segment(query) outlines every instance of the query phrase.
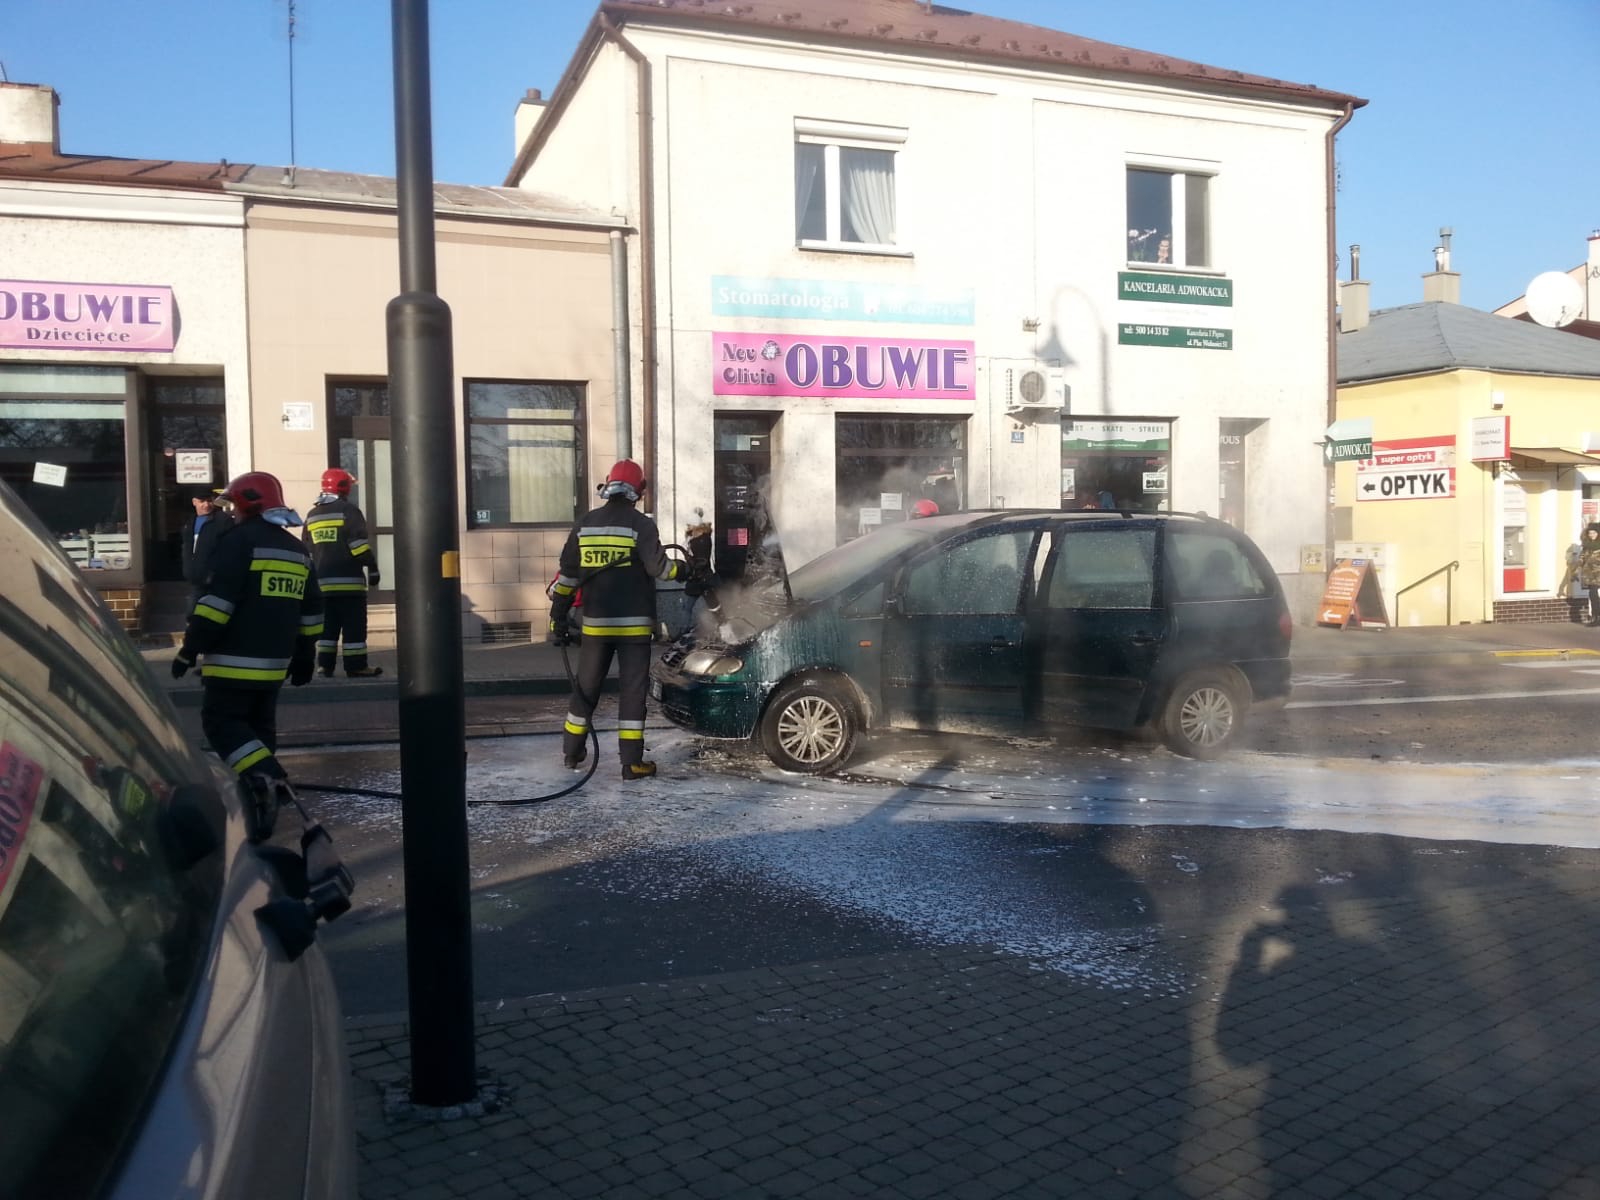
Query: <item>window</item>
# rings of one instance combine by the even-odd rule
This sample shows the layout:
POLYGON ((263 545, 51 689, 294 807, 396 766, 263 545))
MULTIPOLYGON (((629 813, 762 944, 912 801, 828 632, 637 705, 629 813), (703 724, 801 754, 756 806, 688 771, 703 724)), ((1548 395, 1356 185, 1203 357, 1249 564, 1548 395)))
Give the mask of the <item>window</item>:
POLYGON ((837 534, 840 542, 870 531, 879 524, 904 519, 912 504, 919 499, 931 499, 945 516, 964 507, 966 469, 964 439, 966 420, 961 418, 861 416, 836 418, 836 472, 837 534))
POLYGON ((1261 598, 1271 594, 1271 587, 1241 547, 1226 535, 1182 530, 1170 531, 1167 547, 1167 566, 1176 601, 1201 601, 1261 598))
POLYGON ((866 126, 797 121, 795 155, 796 239, 801 246, 815 248, 891 250, 897 246, 896 203, 897 153, 905 132, 866 126))
POLYGON ((128 570, 132 566, 128 495, 126 405, 127 373, 119 368, 18 367, 0 373, 0 474, 44 524, 81 570, 128 570))
POLYGON ((1008 614, 1017 612, 1022 594, 1023 573, 1034 536, 1032 529, 1014 532, 989 534, 941 550, 937 556, 916 566, 908 573, 902 592, 902 611, 907 615, 960 614, 1008 614))
POLYGON ((1061 538, 1058 558, 1052 573, 1047 603, 1053 609, 1150 609, 1153 604, 1155 530, 1150 529, 1071 530, 1061 538))
POLYGON ((583 493, 581 423, 584 390, 582 384, 546 382, 468 381, 466 387, 468 458, 468 528, 549 524, 570 525, 579 514, 579 498, 583 493))
POLYGON ((378 565, 389 579, 397 578, 395 548, 390 406, 387 381, 330 381, 328 388, 329 414, 328 418, 329 460, 350 473, 356 480, 348 498, 362 509, 368 521, 369 538, 374 542, 378 565))
POLYGON ((1211 266, 1208 197, 1210 179, 1209 175, 1132 167, 1127 170, 1128 262, 1203 268, 1211 266))

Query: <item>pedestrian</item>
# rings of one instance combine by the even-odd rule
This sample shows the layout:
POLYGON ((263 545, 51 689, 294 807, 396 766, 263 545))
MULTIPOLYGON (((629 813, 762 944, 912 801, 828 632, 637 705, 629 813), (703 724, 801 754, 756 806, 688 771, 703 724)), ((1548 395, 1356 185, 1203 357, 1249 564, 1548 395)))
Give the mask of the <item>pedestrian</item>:
POLYGON ((193 489, 191 497, 194 515, 187 523, 180 540, 180 555, 182 576, 191 585, 186 614, 192 611, 204 592, 209 573, 209 561, 214 547, 224 531, 233 525, 232 518, 217 506, 217 489, 206 486, 193 489))
POLYGON ((182 678, 199 659, 203 689, 201 726, 209 745, 246 784, 252 800, 252 838, 259 841, 271 832, 271 815, 276 814, 276 785, 288 775, 275 756, 277 699, 285 679, 295 687, 309 682, 313 672, 314 639, 322 630, 322 598, 307 555, 287 527, 301 524, 300 516, 285 506, 279 479, 263 471, 239 475, 222 491, 220 499, 231 507, 235 522, 220 537, 213 552, 208 588, 190 615, 182 645, 170 667, 173 678, 182 678))
POLYGON ((1588 590, 1588 619, 1585 623, 1589 626, 1600 626, 1600 523, 1589 523, 1582 536, 1577 567, 1579 583, 1588 590))
POLYGON ((617 658, 619 679, 618 732, 622 779, 631 781, 655 775, 656 764, 644 760, 644 729, 651 643, 655 624, 655 579, 678 579, 683 565, 666 557, 655 522, 634 509, 647 486, 641 467, 626 458, 615 463, 598 490, 605 503, 582 516, 570 533, 560 555, 558 576, 547 591, 552 603, 547 639, 553 645, 569 645, 568 615, 575 593, 582 588, 581 642, 574 690, 564 727, 563 762, 571 770, 586 758, 590 722, 613 657, 617 658))
POLYGON ((302 540, 311 557, 323 597, 324 631, 316 646, 316 667, 323 677, 333 676, 342 640, 346 677, 374 677, 382 674, 382 668, 369 665, 367 643, 368 589, 380 586, 381 575, 362 509, 348 499, 355 477, 341 468, 328 468, 321 477, 321 492, 307 517, 302 540))

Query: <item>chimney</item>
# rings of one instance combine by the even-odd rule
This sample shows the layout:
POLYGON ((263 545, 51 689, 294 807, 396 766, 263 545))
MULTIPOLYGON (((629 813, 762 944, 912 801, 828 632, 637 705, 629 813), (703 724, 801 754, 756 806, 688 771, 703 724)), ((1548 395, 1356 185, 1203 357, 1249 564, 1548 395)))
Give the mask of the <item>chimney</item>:
POLYGON ((48 144, 54 154, 59 154, 58 99, 53 88, 43 85, 0 82, 0 144, 48 144))
POLYGON ((1359 279, 1360 244, 1353 244, 1349 247, 1351 278, 1339 285, 1339 332, 1350 333, 1366 327, 1369 322, 1370 310, 1370 281, 1359 279))
POLYGON ((1423 302, 1445 302, 1460 304, 1460 274, 1451 270, 1451 250, 1450 243, 1453 231, 1449 226, 1440 229, 1440 244, 1434 247, 1435 271, 1423 275, 1423 302))
POLYGON ((515 144, 513 148, 513 156, 519 154, 541 119, 547 104, 540 88, 529 88, 518 104, 515 115, 514 130, 515 144))

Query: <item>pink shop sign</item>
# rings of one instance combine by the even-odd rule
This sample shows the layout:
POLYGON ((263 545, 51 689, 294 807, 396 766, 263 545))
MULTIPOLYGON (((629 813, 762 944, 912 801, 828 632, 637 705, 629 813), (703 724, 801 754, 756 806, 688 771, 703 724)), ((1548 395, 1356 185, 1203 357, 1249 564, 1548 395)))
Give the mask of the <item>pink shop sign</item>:
POLYGON ((975 400, 974 342, 968 341, 870 338, 818 335, 771 335, 755 333, 712 333, 713 391, 715 395, 975 400))
POLYGON ((176 342, 176 320, 171 287, 0 280, 0 348, 66 350, 171 352, 176 342))

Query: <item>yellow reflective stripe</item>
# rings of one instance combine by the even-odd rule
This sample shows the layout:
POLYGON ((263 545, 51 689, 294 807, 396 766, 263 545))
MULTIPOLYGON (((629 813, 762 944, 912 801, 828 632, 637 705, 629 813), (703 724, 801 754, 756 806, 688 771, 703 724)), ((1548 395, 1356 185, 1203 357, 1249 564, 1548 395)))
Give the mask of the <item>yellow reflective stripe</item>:
POLYGON ((369 546, 365 543, 352 543, 350 554, 352 558, 365 554, 369 552, 369 546))
POLYGON ((319 619, 315 624, 307 625, 303 624, 298 635, 305 637, 313 637, 324 632, 325 624, 319 619))
POLYGON ((365 583, 331 583, 325 582, 320 584, 320 589, 323 594, 339 594, 357 592, 363 592, 367 590, 365 583))
POLYGON ((253 668, 229 667, 205 665, 202 669, 202 677, 244 680, 249 681, 281 681, 287 677, 287 668, 253 668))
POLYGON ((626 626, 594 626, 584 623, 582 627, 583 636, 609 637, 652 636, 653 631, 650 625, 626 626))
POLYGON ((644 730, 619 729, 618 734, 619 740, 644 740, 644 730))
POLYGON ((632 549, 636 544, 637 538, 606 535, 580 535, 578 539, 580 546, 600 547, 605 546, 632 549))
POLYGON ((570 721, 567 721, 564 726, 566 732, 570 733, 576 736, 583 736, 588 732, 585 726, 576 725, 570 721))
POLYGON ((562 597, 574 595, 576 589, 572 586, 557 583, 553 587, 553 593, 562 597))
POLYGON ((232 764, 233 769, 237 774, 242 774, 255 764, 271 756, 271 751, 262 745, 257 751, 232 764))
POLYGON ((228 624, 230 618, 230 614, 202 603, 197 605, 192 615, 198 616, 222 625, 228 624))
POLYGON ((303 563, 297 563, 274 559, 252 561, 251 571, 263 571, 282 572, 303 578, 309 576, 310 572, 309 567, 303 563))

